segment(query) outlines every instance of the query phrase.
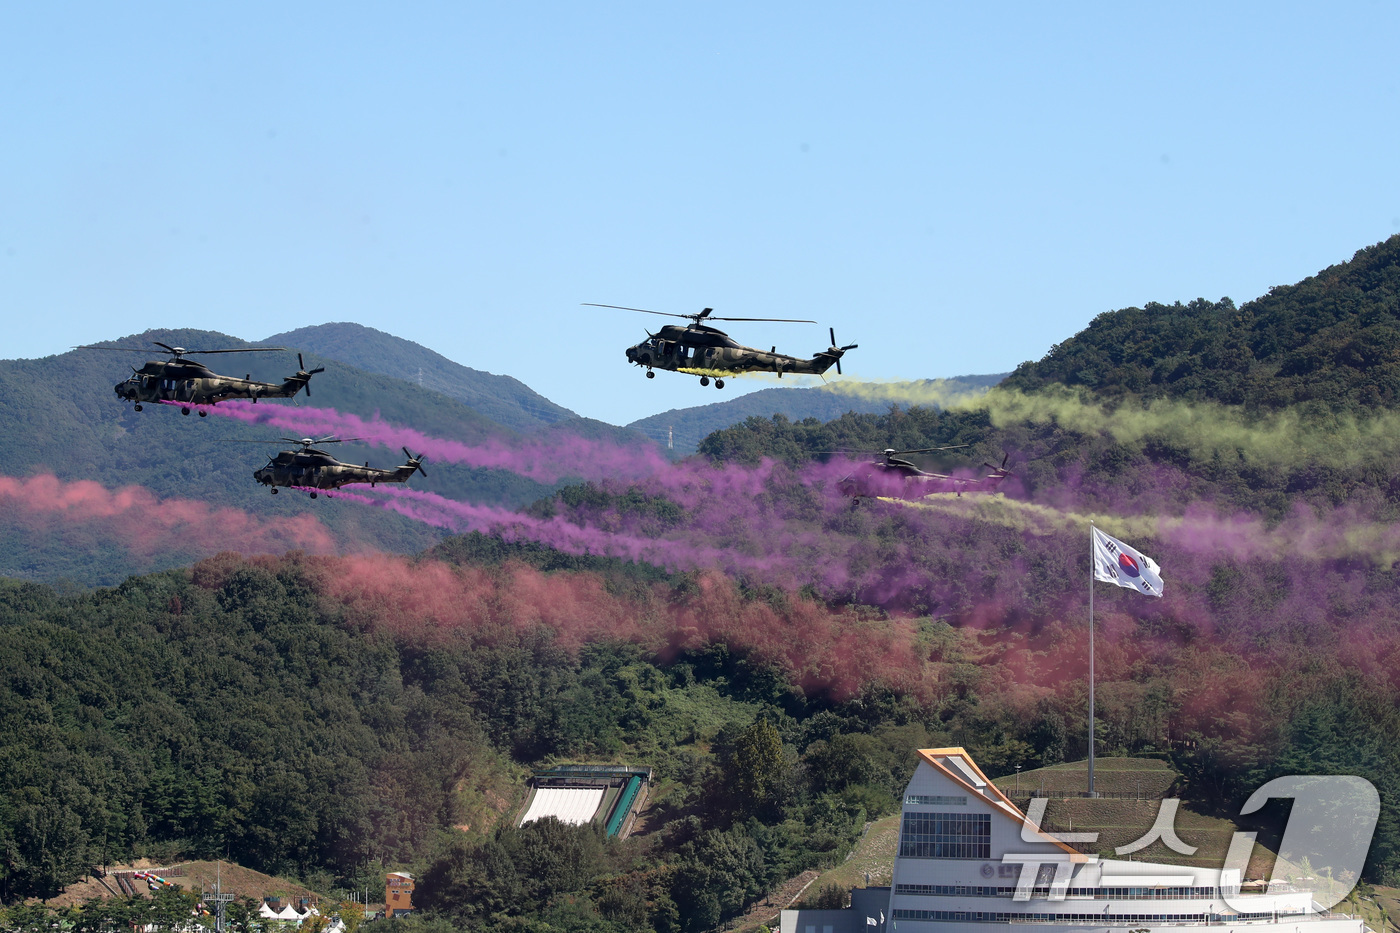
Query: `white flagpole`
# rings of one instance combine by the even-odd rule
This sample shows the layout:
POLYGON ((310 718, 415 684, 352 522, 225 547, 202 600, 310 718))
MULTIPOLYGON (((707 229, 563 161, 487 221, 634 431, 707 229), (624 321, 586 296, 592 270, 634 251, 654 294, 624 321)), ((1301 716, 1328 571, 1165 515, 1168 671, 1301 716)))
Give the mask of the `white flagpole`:
POLYGON ((1089 797, 1095 797, 1094 765, 1095 703, 1094 696, 1095 677, 1094 654, 1094 591, 1096 550, 1093 532, 1093 523, 1091 520, 1091 546, 1089 620, 1090 624, 1089 679, 1089 711, 1088 722, 1089 726, 1088 747, 1088 787, 1089 797))

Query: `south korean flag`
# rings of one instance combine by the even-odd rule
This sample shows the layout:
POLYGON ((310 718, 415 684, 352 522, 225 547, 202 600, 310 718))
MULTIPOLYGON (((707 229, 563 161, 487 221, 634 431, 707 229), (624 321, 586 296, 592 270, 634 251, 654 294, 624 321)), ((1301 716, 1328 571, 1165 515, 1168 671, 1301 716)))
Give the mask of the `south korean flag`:
POLYGON ((1158 565, 1150 558, 1133 548, 1091 526, 1095 580, 1113 583, 1119 586, 1134 589, 1146 595, 1161 597, 1163 585, 1158 565))

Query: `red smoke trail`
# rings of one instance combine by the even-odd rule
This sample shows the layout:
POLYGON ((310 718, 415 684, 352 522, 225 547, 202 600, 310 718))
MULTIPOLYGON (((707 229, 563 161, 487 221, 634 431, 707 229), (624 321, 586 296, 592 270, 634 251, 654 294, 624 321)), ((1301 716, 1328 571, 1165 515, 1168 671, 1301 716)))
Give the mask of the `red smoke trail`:
POLYGON ((219 551, 272 552, 299 549, 331 554, 338 550, 332 535, 313 515, 261 519, 233 507, 214 507, 192 500, 159 497, 146 488, 132 485, 112 491, 93 481, 65 482, 48 473, 23 479, 0 476, 0 498, 6 518, 18 519, 25 528, 50 529, 60 526, 84 526, 116 540, 136 555, 147 556, 166 550, 184 552, 194 557, 219 551))
MULTIPOLYGON (((719 642, 781 668, 788 678, 811 693, 828 693, 839 699, 851 696, 865 685, 883 684, 903 692, 925 694, 935 688, 917 645, 916 629, 906 620, 878 619, 794 598, 781 608, 743 598, 734 582, 716 574, 701 574, 684 600, 672 598, 669 586, 659 585, 649 594, 614 595, 599 575, 585 572, 548 573, 520 564, 508 564, 498 571, 380 555, 306 559, 303 564, 315 588, 345 606, 347 622, 363 628, 386 631, 408 641, 432 641, 503 625, 518 629, 548 625, 560 643, 572 648, 591 641, 614 639, 636 642, 663 658, 719 642)), ((196 574, 214 587, 227 575, 196 574)))

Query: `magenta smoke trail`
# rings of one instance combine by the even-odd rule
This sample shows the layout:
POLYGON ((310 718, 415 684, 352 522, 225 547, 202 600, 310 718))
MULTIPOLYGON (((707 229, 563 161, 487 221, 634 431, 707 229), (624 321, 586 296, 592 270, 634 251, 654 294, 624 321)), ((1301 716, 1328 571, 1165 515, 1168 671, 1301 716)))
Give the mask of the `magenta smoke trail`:
POLYGON ((561 517, 540 519, 494 507, 461 502, 423 491, 387 486, 374 489, 371 495, 340 490, 322 492, 327 496, 383 508, 427 524, 460 533, 474 531, 499 535, 506 541, 531 540, 571 554, 618 557, 652 564, 671 571, 715 568, 733 572, 772 571, 773 561, 744 554, 737 551, 666 539, 653 539, 577 525, 561 517))
POLYGON ((658 452, 640 447, 632 448, 576 437, 560 437, 545 443, 526 441, 513 447, 494 440, 474 445, 428 435, 409 427, 392 424, 375 415, 367 418, 330 409, 260 404, 236 400, 214 405, 189 405, 183 406, 253 424, 268 425, 298 436, 323 436, 358 437, 371 444, 393 450, 405 448, 432 461, 458 463, 474 467, 506 470, 547 484, 567 477, 637 479, 666 470, 671 464, 658 452))
MULTIPOLYGON (((361 437, 368 443, 394 450, 402 447, 435 461, 506 470, 546 484, 569 478, 597 481, 610 480, 641 484, 651 492, 665 493, 687 509, 709 500, 760 496, 769 486, 775 465, 768 460, 755 467, 732 465, 716 466, 699 461, 670 462, 655 449, 625 446, 573 436, 555 436, 547 442, 527 440, 513 447, 494 440, 476 445, 430 436, 409 427, 392 424, 376 415, 368 419, 330 409, 257 404, 236 400, 215 405, 186 406, 248 423, 272 426, 299 436, 361 437)), ((804 482, 821 484, 851 471, 851 463, 812 464, 804 470, 804 482)))

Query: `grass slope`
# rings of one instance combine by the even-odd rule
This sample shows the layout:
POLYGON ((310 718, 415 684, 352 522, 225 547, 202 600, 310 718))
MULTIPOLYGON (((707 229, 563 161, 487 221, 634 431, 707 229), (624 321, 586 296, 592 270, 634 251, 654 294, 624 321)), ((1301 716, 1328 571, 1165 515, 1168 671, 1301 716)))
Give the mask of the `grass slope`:
MULTIPOLYGON (((143 858, 130 864, 108 867, 108 884, 115 889, 117 884, 110 876, 123 871, 151 871, 171 882, 177 887, 197 893, 214 890, 217 882, 224 893, 260 901, 264 898, 281 898, 285 904, 307 897, 313 904, 322 901, 322 896, 304 885, 288 879, 269 875, 226 861, 183 861, 167 867, 143 858)), ((94 878, 88 877, 66 887, 62 893, 41 903, 51 907, 77 906, 92 898, 106 899, 112 897, 111 892, 94 878)), ((372 894, 382 899, 382 890, 372 894)), ((137 889, 144 891, 145 885, 141 884, 137 889)))

